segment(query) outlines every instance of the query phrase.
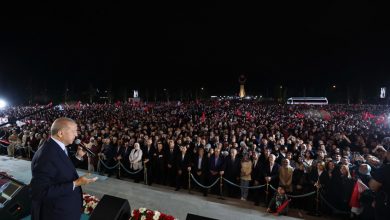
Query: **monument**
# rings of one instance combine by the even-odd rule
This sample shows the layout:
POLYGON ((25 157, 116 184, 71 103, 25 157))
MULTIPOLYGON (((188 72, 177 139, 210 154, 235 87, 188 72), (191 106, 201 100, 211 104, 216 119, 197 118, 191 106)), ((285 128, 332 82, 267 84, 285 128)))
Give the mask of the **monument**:
POLYGON ((240 84, 239 96, 240 98, 244 98, 246 96, 245 89, 245 83, 247 79, 246 78, 243 74, 241 76, 240 74, 239 80, 238 80, 240 84))

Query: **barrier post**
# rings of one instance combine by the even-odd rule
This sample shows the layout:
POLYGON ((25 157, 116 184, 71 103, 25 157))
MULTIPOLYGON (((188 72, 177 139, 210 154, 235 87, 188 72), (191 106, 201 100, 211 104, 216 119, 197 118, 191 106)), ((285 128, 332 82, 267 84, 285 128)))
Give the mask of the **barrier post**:
POLYGON ((190 174, 191 176, 191 172, 189 171, 188 171, 188 193, 191 194, 191 177, 190 174))
POLYGON ((148 183, 147 174, 147 170, 146 163, 144 160, 144 182, 146 186, 148 183))
POLYGON ((319 200, 320 202, 319 198, 319 195, 320 191, 319 193, 320 188, 321 187, 317 186, 316 201, 316 207, 315 216, 320 216, 319 207, 319 200))
POLYGON ((120 180, 121 176, 121 163, 119 159, 119 163, 118 161, 119 164, 118 169, 118 177, 120 180))
POLYGON ((266 185, 266 189, 265 194, 266 192, 265 199, 265 206, 268 207, 268 203, 269 191, 269 184, 267 181, 266 185))
POLYGON ((101 170, 101 166, 100 168, 101 164, 101 160, 100 162, 101 158, 101 155, 98 155, 97 171, 100 175, 101 173, 100 174, 101 170))
POLYGON ((223 196, 223 174, 220 174, 220 195, 219 199, 224 199, 223 196))

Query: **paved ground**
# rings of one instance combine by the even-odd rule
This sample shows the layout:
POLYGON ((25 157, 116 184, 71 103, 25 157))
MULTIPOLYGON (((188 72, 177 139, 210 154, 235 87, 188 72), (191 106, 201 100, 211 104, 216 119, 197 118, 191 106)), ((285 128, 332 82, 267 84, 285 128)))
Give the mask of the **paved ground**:
MULTIPOLYGON (((254 220, 278 219, 282 220, 287 219, 296 219, 291 217, 281 216, 276 217, 270 214, 266 213, 264 207, 254 206, 252 202, 248 202, 230 198, 223 200, 214 195, 210 195, 204 198, 201 193, 195 192, 190 196, 187 190, 175 191, 171 187, 159 186, 148 186, 141 183, 133 183, 132 181, 120 180, 113 178, 108 178, 104 176, 99 176, 100 179, 94 183, 83 187, 84 191, 101 198, 105 194, 128 199, 131 208, 135 208, 146 207, 152 209, 158 210, 165 213, 170 214, 180 219, 185 219, 187 214, 190 213, 223 220, 235 220, 239 219, 254 220)), ((30 161, 15 159, 4 156, 0 156, 0 171, 4 171, 14 176, 15 178, 28 184, 31 178, 31 174, 30 161)), ((298 217, 298 210, 292 210, 291 215, 298 217)), ((313 219, 312 217, 304 216, 305 219, 313 219)), ((79 169, 79 174, 85 173, 79 169)))

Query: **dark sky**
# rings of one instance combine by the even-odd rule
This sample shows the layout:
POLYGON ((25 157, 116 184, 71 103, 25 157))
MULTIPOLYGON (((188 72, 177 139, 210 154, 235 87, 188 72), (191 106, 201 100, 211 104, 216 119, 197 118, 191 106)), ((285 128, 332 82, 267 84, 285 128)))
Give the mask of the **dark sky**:
POLYGON ((292 95, 299 95, 303 87, 315 95, 322 95, 330 85, 337 84, 340 89, 350 86, 353 90, 360 86, 374 88, 390 83, 390 43, 390 20, 385 5, 375 2, 314 1, 308 2, 293 1, 285 2, 273 1, 264 4, 228 3, 224 1, 168 1, 136 3, 113 3, 109 1, 75 2, 53 1, 49 3, 35 3, 1 6, 0 53, 0 92, 9 97, 22 99, 31 93, 36 94, 45 90, 52 94, 62 94, 66 84, 75 93, 85 90, 91 85, 98 88, 155 89, 168 88, 172 90, 206 87, 209 94, 231 94, 237 91, 237 79, 240 74, 245 74, 248 79, 247 87, 250 94, 262 94, 280 84, 284 85, 292 95))

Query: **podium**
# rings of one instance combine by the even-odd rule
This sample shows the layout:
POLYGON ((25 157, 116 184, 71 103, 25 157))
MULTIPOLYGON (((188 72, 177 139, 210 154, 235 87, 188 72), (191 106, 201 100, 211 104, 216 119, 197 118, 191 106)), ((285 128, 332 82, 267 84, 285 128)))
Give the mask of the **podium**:
POLYGON ((14 220, 21 219, 31 213, 31 200, 29 196, 29 187, 23 183, 16 180, 0 173, 0 213, 1 219, 14 220))

